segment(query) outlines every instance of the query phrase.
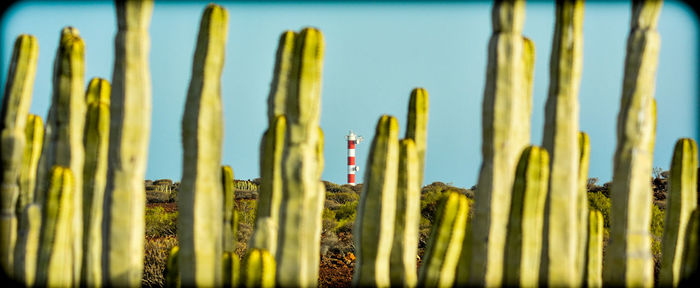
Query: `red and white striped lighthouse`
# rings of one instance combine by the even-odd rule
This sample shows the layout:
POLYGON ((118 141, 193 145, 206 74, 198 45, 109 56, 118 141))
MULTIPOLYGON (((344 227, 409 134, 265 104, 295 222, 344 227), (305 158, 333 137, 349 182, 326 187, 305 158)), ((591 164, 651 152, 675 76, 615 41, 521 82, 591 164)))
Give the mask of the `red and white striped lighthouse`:
POLYGON ((358 170, 359 172, 359 166, 356 166, 355 159, 355 145, 361 143, 364 138, 360 136, 355 135, 351 129, 348 135, 346 135, 346 139, 348 144, 348 174, 348 178, 347 182, 351 185, 355 186, 355 175, 358 170))

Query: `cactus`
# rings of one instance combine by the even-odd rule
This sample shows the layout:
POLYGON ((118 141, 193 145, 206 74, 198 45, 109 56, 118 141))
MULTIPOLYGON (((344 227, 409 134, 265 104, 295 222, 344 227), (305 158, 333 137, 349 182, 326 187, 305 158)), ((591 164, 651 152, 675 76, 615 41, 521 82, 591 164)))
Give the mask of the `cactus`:
POLYGON ((245 265, 245 287, 275 287, 275 259, 268 251, 259 249, 253 249, 248 252, 248 254, 245 265))
POLYGON ((116 4, 118 29, 115 38, 115 57, 110 105, 109 164, 105 197, 103 244, 103 285, 118 286, 140 286, 143 270, 145 224, 145 189, 143 182, 146 165, 151 119, 151 99, 150 76, 148 67, 149 43, 148 29, 153 6, 153 1, 118 1, 116 4))
POLYGON ((182 123, 182 134, 184 154, 182 184, 179 195, 180 203, 179 207, 178 232, 180 246, 179 261, 182 284, 186 286, 220 286, 222 282, 221 268, 222 242, 222 227, 221 222, 223 218, 221 172, 220 160, 222 151, 223 131, 223 122, 221 105, 220 78, 224 62, 225 45, 227 36, 228 12, 221 6, 210 4, 205 9, 202 18, 194 57, 193 70, 182 123))
POLYGON ((549 178, 549 153, 543 148, 531 146, 523 151, 516 169, 513 190, 504 261, 504 285, 509 286, 532 287, 537 286, 539 277, 541 261, 541 250, 543 246, 543 228, 545 205, 547 197, 547 182, 549 178))
POLYGON ((37 286, 49 286, 66 287, 74 285, 73 263, 75 259, 72 253, 71 229, 73 214, 77 209, 73 204, 74 175, 68 167, 54 166, 51 172, 50 185, 44 200, 42 215, 39 250, 37 261, 36 282, 37 286))
POLYGON ((655 133, 655 112, 653 98, 659 46, 659 35, 656 29, 662 1, 634 1, 632 7, 631 31, 628 38, 622 96, 617 125, 617 145, 614 158, 613 180, 611 189, 610 240, 607 251, 604 275, 605 285, 618 286, 653 286, 653 259, 651 253, 651 239, 649 235, 651 216, 652 195, 649 183, 651 171, 655 133))
POLYGON ((233 184, 234 178, 234 174, 232 168, 227 165, 221 167, 222 183, 224 199, 223 203, 223 232, 222 237, 223 245, 222 247, 224 252, 234 252, 237 242, 237 236, 235 232, 237 230, 236 226, 237 226, 235 206, 235 193, 233 184))
POLYGON ((323 208, 325 189, 320 181, 322 170, 323 154, 318 152, 319 143, 322 139, 319 127, 322 65, 324 50, 324 40, 320 31, 313 28, 305 28, 295 37, 295 46, 288 78, 285 111, 287 126, 282 164, 283 193, 280 208, 278 247, 276 255, 276 285, 285 286, 316 286, 318 279, 318 261, 320 246, 321 213, 323 208))
POLYGON ((238 287, 240 284, 240 261, 238 255, 234 252, 224 251, 223 262, 223 287, 238 287))
POLYGON ((178 267, 179 246, 175 246, 171 248, 171 249, 168 255, 166 263, 166 268, 164 272, 166 280, 165 287, 176 288, 181 286, 180 279, 180 275, 178 267))
POLYGON ((425 155, 427 143, 427 128, 429 104, 429 93, 423 88, 414 88, 411 93, 409 103, 407 127, 405 138, 414 140, 417 155, 418 165, 418 173, 417 177, 419 190, 423 185, 425 160, 425 155))
POLYGON ((393 244, 391 249, 390 268, 390 282, 392 286, 415 287, 417 283, 416 262, 416 257, 418 248, 419 224, 421 215, 420 206, 421 191, 419 183, 416 180, 419 174, 419 163, 416 146, 412 139, 405 139, 400 141, 398 172, 398 182, 396 200, 396 212, 393 244))
POLYGON ((14 252, 15 278, 18 282, 22 283, 27 287, 33 287, 36 278, 37 264, 41 224, 41 206, 37 204, 33 203, 25 207, 20 223, 19 235, 16 248, 14 252))
POLYGON ((285 116, 277 116, 271 126, 265 133, 261 142, 261 161, 260 166, 262 179, 260 186, 256 216, 255 229, 251 239, 251 247, 266 250, 275 255, 277 251, 277 243, 279 214, 279 210, 282 193, 282 170, 281 163, 283 154, 286 125, 286 120, 285 116))
POLYGON ((683 252, 686 248, 685 237, 688 223, 692 212, 697 206, 697 178, 696 170, 698 166, 698 153, 697 144, 692 139, 682 138, 677 141, 675 147, 671 165, 664 231, 661 269, 658 282, 662 286, 673 287, 678 286, 681 275, 683 252))
POLYGON ((579 237, 577 240, 576 255, 576 281, 582 286, 586 279, 586 251, 588 243, 587 239, 589 231, 588 220, 589 222, 588 195, 587 185, 590 157, 590 142, 589 137, 586 133, 578 131, 578 144, 579 158, 578 169, 577 198, 576 202, 577 230, 579 237))
POLYGON ((579 188, 578 184, 579 172, 578 122, 579 112, 578 95, 581 76, 582 60, 582 51, 583 1, 579 0, 557 1, 555 30, 550 65, 550 85, 545 111, 545 125, 542 144, 551 156, 550 168, 549 191, 547 198, 541 266, 541 284, 551 286, 579 286, 581 280, 577 271, 578 265, 577 252, 579 239, 578 214, 579 188))
POLYGON ((452 287, 455 278, 457 265, 462 247, 469 207, 467 197, 457 192, 452 191, 442 202, 431 231, 428 245, 423 258, 425 259, 420 267, 419 274, 418 286, 423 287, 452 287))
POLYGON ((691 286, 687 284, 692 284, 697 283, 698 277, 698 273, 700 252, 700 243, 698 242, 700 234, 700 210, 696 208, 690 215, 685 236, 686 249, 684 249, 682 272, 682 276, 680 280, 680 286, 687 287, 691 286))
POLYGON ((83 170, 83 194, 83 225, 85 232, 85 236, 83 240, 83 251, 81 279, 82 283, 88 286, 101 286, 102 281, 102 224, 105 186, 106 187, 108 146, 109 142, 109 127, 110 113, 109 108, 110 86, 107 80, 96 78, 90 81, 86 94, 88 105, 85 124, 84 140, 85 154, 85 162, 83 170))
POLYGON ((18 216, 22 213, 25 206, 34 203, 36 183, 37 170, 43 144, 44 128, 42 119, 38 116, 33 114, 29 114, 27 120, 27 124, 25 128, 25 145, 22 166, 20 173, 20 195, 17 207, 18 216))
MULTIPOLYGON (((37 202, 43 205, 48 188, 49 173, 55 165, 69 167, 73 175, 72 187, 73 207, 82 207, 83 199, 82 174, 84 162, 84 148, 83 137, 86 107, 85 105, 84 64, 85 45, 79 34, 78 30, 72 27, 62 29, 54 64, 52 99, 47 118, 44 138, 43 150, 37 173, 37 190, 35 195, 37 202)), ((71 237, 72 257, 78 261, 72 261, 73 268, 68 269, 74 273, 72 277, 76 282, 80 278, 83 247, 83 224, 82 209, 75 209, 72 213, 71 237)))
POLYGON ((587 287, 602 287, 603 282, 602 279, 603 253, 603 236, 604 232, 603 225, 604 220, 601 212, 597 210, 593 210, 589 212, 588 227, 588 232, 586 254, 586 262, 585 283, 587 287))
POLYGON ((2 174, 2 186, 0 193, 0 269, 9 275, 13 273, 13 251, 15 247, 17 234, 17 212, 16 208, 20 192, 18 182, 22 165, 22 158, 25 147, 25 137, 24 132, 32 96, 32 90, 34 82, 38 55, 38 44, 36 38, 30 35, 20 35, 16 39, 2 103, 2 109, 0 116, 0 126, 2 151, 0 159, 0 170, 2 174))
POLYGON ((352 280, 353 286, 367 286, 390 287, 390 256, 394 233, 395 217, 396 212, 399 152, 398 133, 399 128, 396 118, 384 114, 379 120, 376 127, 375 134, 371 147, 364 179, 364 183, 358 204, 356 220, 353 229, 353 237, 357 258, 352 280))
POLYGON ((509 214, 511 193, 515 169, 519 155, 529 142, 530 112, 522 107, 530 107, 528 91, 523 91, 532 74, 533 62, 534 55, 528 54, 533 51, 531 42, 524 40, 521 34, 525 14, 524 1, 496 1, 493 7, 492 19, 493 29, 489 45, 489 58, 483 104, 482 125, 482 163, 475 198, 475 206, 474 219, 481 219, 471 224, 470 242, 464 256, 472 260, 462 259, 459 266, 460 275, 469 272, 469 284, 479 286, 500 286, 503 272, 503 254, 506 237, 506 228, 509 214))

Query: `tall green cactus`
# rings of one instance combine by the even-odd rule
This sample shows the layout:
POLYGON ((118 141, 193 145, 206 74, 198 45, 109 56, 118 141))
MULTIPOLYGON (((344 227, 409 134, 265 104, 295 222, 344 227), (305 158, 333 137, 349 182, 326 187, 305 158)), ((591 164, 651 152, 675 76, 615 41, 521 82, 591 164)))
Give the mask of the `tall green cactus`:
POLYGON ((394 229, 394 237, 391 250, 390 267, 390 282, 392 286, 413 287, 417 286, 416 257, 418 248, 419 224, 421 216, 420 206, 421 190, 418 180, 419 170, 419 158, 416 147, 412 139, 402 139, 399 144, 398 184, 396 194, 396 213, 394 229))
POLYGON ((248 252, 245 265, 245 281, 244 283, 245 287, 275 287, 275 259, 268 251, 255 248, 248 252))
POLYGON ((423 186, 425 159, 425 155, 427 144, 427 137, 429 102, 429 93, 423 88, 414 88, 411 93, 409 103, 407 125, 405 137, 407 139, 411 139, 414 141, 417 155, 418 165, 418 171, 417 180, 419 189, 423 186))
POLYGON ((236 227, 237 223, 235 207, 235 198, 234 175, 233 170, 230 166, 226 165, 221 167, 223 195, 223 218, 222 237, 223 241, 222 248, 224 252, 234 252, 237 242, 236 227))
POLYGON ((547 197, 547 182, 549 178, 549 153, 543 148, 531 146, 523 151, 516 169, 513 190, 504 260, 504 279, 503 283, 508 286, 532 287, 537 286, 539 277, 541 261, 541 250, 543 246, 543 228, 545 205, 547 197))
POLYGON ((578 147, 579 153, 578 172, 576 210, 577 232, 579 236, 577 240, 576 255, 576 281, 582 285, 586 280, 586 250, 588 245, 587 236, 589 232, 589 225, 588 192, 587 187, 590 162, 590 140, 588 135, 584 132, 579 131, 578 136, 578 147))
POLYGON ((148 31, 154 2, 149 1, 120 1, 116 2, 118 31, 115 37, 115 56, 110 107, 109 164, 105 197, 103 243, 103 284, 114 286, 139 286, 142 280, 145 233, 145 188, 143 184, 146 165, 151 123, 151 88, 148 61, 150 41, 148 31))
MULTIPOLYGON (((72 27, 66 27, 61 32, 58 50, 55 57, 52 93, 52 99, 46 123, 43 150, 39 163, 37 174, 38 181, 36 194, 37 202, 43 205, 48 186, 49 173, 55 165, 68 167, 73 174, 72 207, 82 207, 83 201, 82 185, 84 158, 83 136, 86 110, 85 99, 84 63, 85 45, 79 34, 78 30, 72 27)), ((72 213, 71 237, 72 257, 79 260, 72 262, 73 267, 69 270, 75 274, 71 277, 76 281, 80 278, 81 263, 83 248, 83 224, 82 209, 75 209, 72 213)))
POLYGON ((165 286, 171 288, 177 288, 181 286, 178 260, 179 250, 179 246, 173 246, 169 252, 166 262, 166 267, 164 272, 165 276, 165 286))
POLYGON ((18 184, 25 146, 25 128, 32 96, 32 91, 35 77, 38 54, 38 42, 34 36, 24 34, 17 37, 14 48, 2 103, 2 108, 0 116, 0 127, 2 151, 0 158, 0 170, 2 174, 0 194, 0 268, 8 275, 12 275, 13 270, 13 253, 15 246, 17 234, 17 213, 16 208, 21 189, 18 184))
POLYGON ((384 114, 378 121, 370 151, 367 167, 364 178, 364 183, 358 204, 356 220, 353 229, 353 237, 357 257, 352 282, 354 286, 367 286, 390 287, 390 255, 393 241, 396 209, 399 156, 398 125, 396 118, 384 114))
POLYGON ((184 157, 182 182, 179 194, 179 205, 178 232, 180 247, 179 262, 182 284, 186 286, 220 286, 222 282, 221 264, 222 246, 222 221, 223 217, 221 161, 223 134, 223 119, 221 105, 221 75, 224 63, 225 47, 227 37, 228 13, 222 6, 209 4, 203 12, 195 53, 191 80, 182 123, 184 157))
POLYGON ((268 129, 264 132, 261 142, 260 168, 261 182, 259 189, 254 233, 251 238, 251 247, 269 251, 272 255, 276 256, 279 226, 279 210, 282 193, 283 178, 282 173, 282 160, 285 140, 286 124, 285 112, 290 76, 295 49, 295 38, 297 34, 289 30, 282 33, 279 39, 272 82, 267 102, 268 106, 268 129))
POLYGON ((109 136, 109 122, 110 118, 109 103, 111 88, 109 82, 104 79, 95 78, 90 81, 86 94, 88 105, 86 116, 84 135, 85 161, 83 172, 83 191, 84 195, 82 204, 83 214, 83 225, 85 233, 83 241, 83 255, 82 259, 81 284, 89 286, 102 286, 102 228, 104 193, 107 180, 107 168, 109 136))
POLYGON ((687 249, 684 249, 683 262, 681 273, 680 286, 684 286, 691 287, 687 284, 693 284, 697 283, 699 270, 700 254, 700 209, 696 208, 691 214, 688 223, 684 243, 685 241, 687 249))
POLYGON ((277 117, 263 136, 261 143, 261 160, 260 164, 261 174, 261 182, 258 197, 256 216, 255 229, 251 239, 251 247, 265 250, 270 252, 270 254, 275 255, 277 251, 277 247, 279 223, 279 209, 282 196, 282 159, 284 146, 286 126, 286 117, 282 115, 277 117))
POLYGON ((683 256, 684 251, 687 247, 685 240, 686 232, 692 211, 697 208, 697 175, 696 170, 698 166, 698 149, 695 141, 687 137, 677 140, 671 164, 668 195, 667 199, 666 216, 664 223, 664 228, 661 270, 659 277, 659 285, 667 287, 678 286, 682 274, 683 256))
POLYGON ((603 237, 604 231, 603 227, 604 221, 602 213, 597 210, 591 210, 589 213, 586 255, 585 276, 586 276, 584 284, 588 287, 602 287, 603 283, 602 279, 603 253, 603 237))
POLYGON ((440 208, 436 217, 436 221, 431 229, 429 242, 424 254, 424 260, 420 267, 419 274, 418 286, 423 287, 451 287, 454 281, 466 227, 469 208, 469 204, 466 196, 458 192, 452 191, 448 195, 441 203, 440 208))
POLYGON ((525 15, 524 1, 496 1, 493 7, 492 19, 493 31, 489 44, 489 57, 482 115, 482 162, 475 199, 474 219, 480 219, 472 224, 468 248, 463 255, 471 260, 461 259, 459 267, 460 274, 469 272, 469 284, 480 286, 500 286, 503 273, 503 254, 506 237, 506 228, 509 215, 511 192, 518 157, 529 142, 530 121, 529 110, 522 107, 530 107, 527 85, 534 66, 530 65, 534 56, 529 54, 534 51, 532 43, 524 40, 521 34, 525 15))
POLYGON ((15 270, 14 275, 16 280, 28 287, 33 287, 36 279, 37 263, 40 236, 41 222, 41 205, 34 203, 25 206, 20 223, 20 227, 17 244, 14 253, 14 260, 15 270))
POLYGON ((583 38, 583 0, 567 0, 556 2, 556 21, 550 65, 550 87, 545 109, 545 124, 542 145, 551 154, 549 187, 550 191, 547 198, 542 255, 541 275, 540 284, 551 286, 579 286, 581 280, 577 271, 579 235, 578 223, 579 179, 579 167, 578 126, 579 110, 578 95, 581 77, 583 38))
POLYGON ((71 235, 72 218, 75 211, 79 209, 73 205, 74 175, 68 167, 54 166, 50 175, 49 189, 44 200, 41 225, 39 252, 37 260, 36 282, 37 286, 69 287, 76 284, 73 271, 73 263, 76 258, 73 257, 71 235))
POLYGON ((37 115, 29 114, 27 118, 27 124, 25 128, 25 145, 21 171, 20 172, 19 180, 20 186, 20 195, 17 207, 18 216, 21 214, 25 206, 34 203, 36 183, 37 170, 42 148, 44 133, 44 125, 42 119, 37 115))
POLYGON ((655 133, 655 115, 653 98, 660 40, 656 28, 663 1, 634 1, 632 7, 631 31, 628 38, 622 96, 617 125, 617 145, 614 158, 613 180, 611 189, 610 240, 607 250, 604 278, 606 285, 619 286, 653 286, 653 259, 651 253, 651 240, 649 233, 651 218, 652 193, 650 183, 655 133))
POLYGON ((240 261, 238 256, 235 252, 238 239, 237 233, 238 219, 238 213, 235 208, 235 197, 234 176, 232 168, 227 165, 221 168, 224 195, 223 230, 223 263, 222 282, 224 287, 237 287, 239 283, 239 271, 240 261))
POLYGON ((325 192, 321 179, 323 156, 318 149, 322 140, 319 126, 322 70, 325 44, 321 32, 313 28, 304 28, 295 38, 295 43, 291 69, 288 75, 287 96, 285 103, 285 111, 287 126, 282 164, 283 192, 280 208, 278 247, 276 255, 276 285, 285 286, 317 286, 320 246, 321 216, 325 192))

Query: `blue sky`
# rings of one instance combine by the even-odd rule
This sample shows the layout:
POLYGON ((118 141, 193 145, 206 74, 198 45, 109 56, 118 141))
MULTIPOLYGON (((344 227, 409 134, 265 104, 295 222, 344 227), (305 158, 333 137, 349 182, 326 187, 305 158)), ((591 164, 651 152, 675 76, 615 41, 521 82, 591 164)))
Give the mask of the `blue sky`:
MULTIPOLYGON (((404 134, 409 94, 413 87, 424 87, 431 93, 425 183, 440 181, 467 188, 476 184, 481 158, 481 109, 487 57, 487 45, 490 34, 490 2, 400 4, 391 2, 381 4, 361 3, 282 3, 222 2, 229 12, 229 34, 222 86, 225 121, 225 146, 222 163, 233 167, 237 179, 252 179, 259 176, 259 140, 266 127, 266 100, 272 75, 277 38, 283 30, 314 26, 323 30, 326 43, 323 82, 321 126, 325 133, 325 170, 322 179, 344 184, 347 169, 345 136, 350 128, 368 140, 357 147, 357 162, 363 169, 376 122, 383 113, 397 116, 404 134)), ((181 177, 182 155, 180 128, 200 17, 207 2, 156 2, 151 23, 151 61, 153 103, 152 126, 147 175, 149 179, 168 178, 177 180, 181 177)), ((629 28, 630 2, 586 3, 584 25, 584 60, 580 96, 580 126, 591 138, 590 176, 605 182, 611 179, 615 137, 615 126, 620 100, 626 40, 629 28)), ((2 18, 0 73, 3 88, 15 36, 24 32, 38 37, 40 47, 37 74, 31 111, 45 119, 50 103, 52 65, 61 28, 68 25, 77 27, 86 43, 86 82, 94 76, 111 80, 116 26, 115 8, 111 2, 92 4, 81 2, 54 3, 40 2, 23 2, 12 7, 2 18)), ((682 4, 665 1, 658 27, 662 40, 657 78, 658 122, 654 166, 668 169, 675 141, 682 136, 698 139, 698 21, 693 12, 682 4)), ((549 74, 549 61, 554 21, 553 3, 532 2, 528 3, 524 34, 536 43, 536 58, 532 122, 532 143, 541 144, 549 74)))

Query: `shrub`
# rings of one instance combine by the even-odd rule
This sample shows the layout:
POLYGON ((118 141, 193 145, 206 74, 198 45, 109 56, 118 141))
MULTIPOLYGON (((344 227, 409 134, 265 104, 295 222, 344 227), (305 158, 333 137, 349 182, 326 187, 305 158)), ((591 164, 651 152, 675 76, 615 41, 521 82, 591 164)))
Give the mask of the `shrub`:
POLYGON ((169 193, 153 190, 148 190, 147 189, 146 194, 147 203, 163 203, 170 202, 170 197, 169 193))
MULTIPOLYGON (((339 192, 335 193, 328 193, 326 194, 326 198, 327 200, 331 200, 341 204, 344 204, 348 202, 355 202, 359 200, 359 195, 350 190, 350 191, 339 192)), ((350 189, 344 188, 342 190, 348 190, 350 189)))
POLYGON ((172 236, 166 236, 168 237, 152 238, 146 238, 145 246, 144 265, 144 271, 142 281, 142 287, 165 287, 165 275, 164 271, 166 267, 167 259, 169 253, 172 247, 178 245, 178 242, 176 238, 172 236))
POLYGON ((603 216, 604 222, 604 228, 609 230, 610 224, 609 220, 610 208, 610 199, 601 191, 597 192, 592 192, 588 193, 589 209, 592 210, 597 210, 601 212, 603 216))
POLYGON ((147 207, 145 216, 146 238, 156 238, 168 236, 175 236, 177 231, 177 219, 178 213, 177 211, 170 213, 166 212, 162 207, 157 206, 155 207, 147 207))

